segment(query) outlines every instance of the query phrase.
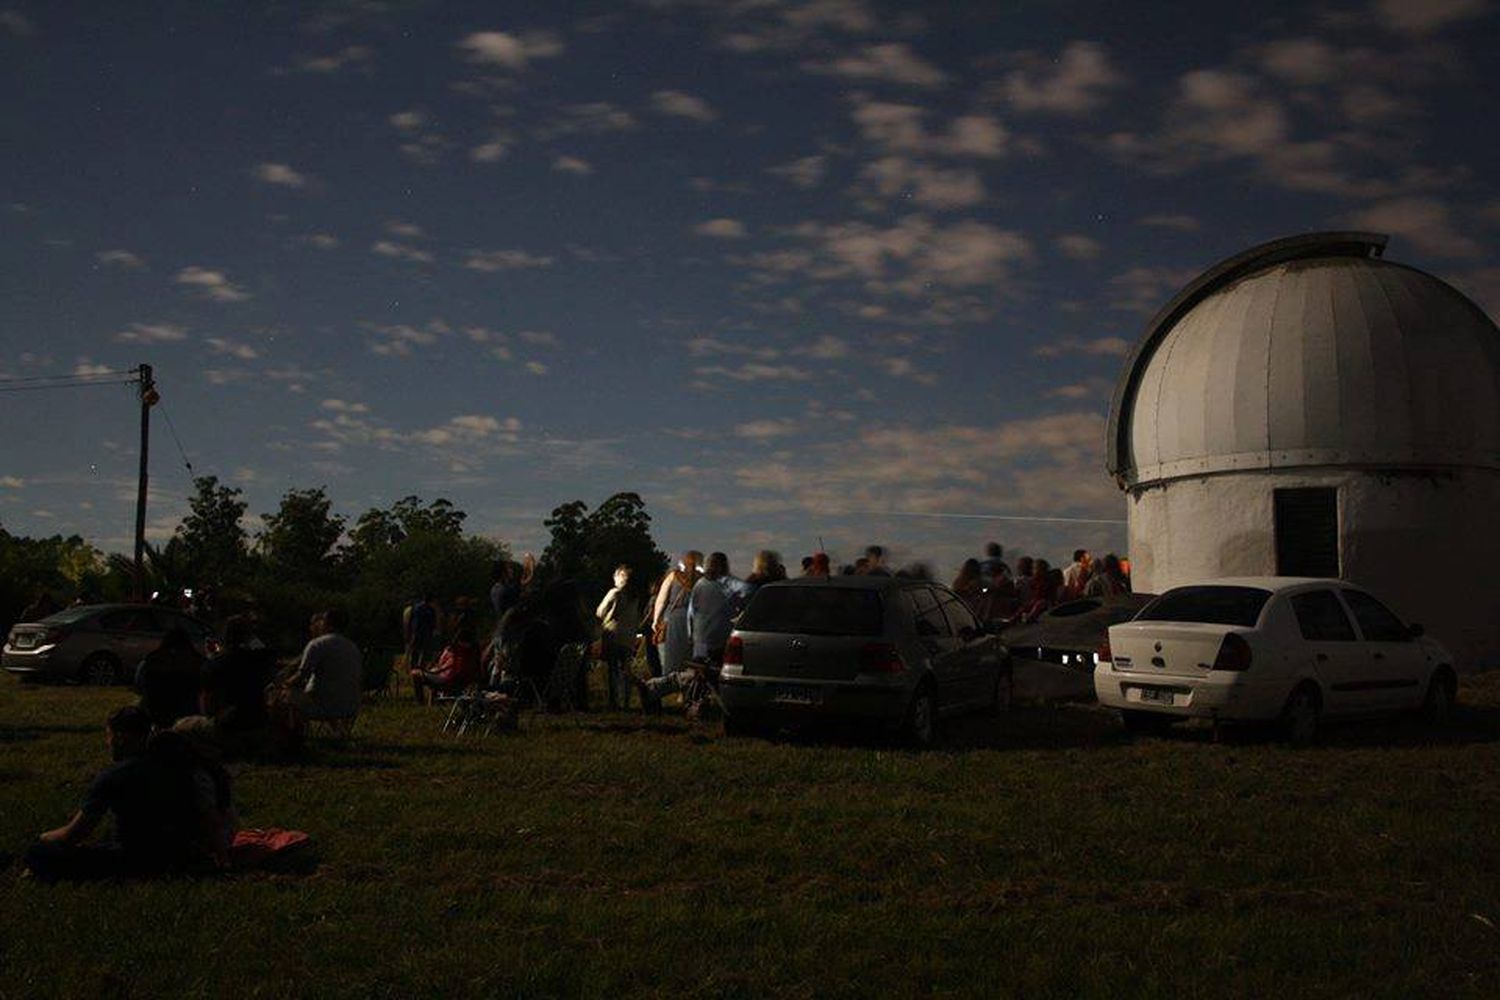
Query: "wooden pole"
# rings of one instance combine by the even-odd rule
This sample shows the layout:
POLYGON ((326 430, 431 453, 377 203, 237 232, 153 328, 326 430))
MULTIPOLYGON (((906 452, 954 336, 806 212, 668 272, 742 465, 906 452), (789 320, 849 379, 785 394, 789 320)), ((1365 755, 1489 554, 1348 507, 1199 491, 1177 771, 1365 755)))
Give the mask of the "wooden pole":
POLYGON ((140 423, 139 465, 134 545, 134 579, 135 601, 146 602, 144 564, 144 537, 148 484, 148 470, 150 409, 158 399, 154 386, 152 366, 143 363, 139 367, 140 423))

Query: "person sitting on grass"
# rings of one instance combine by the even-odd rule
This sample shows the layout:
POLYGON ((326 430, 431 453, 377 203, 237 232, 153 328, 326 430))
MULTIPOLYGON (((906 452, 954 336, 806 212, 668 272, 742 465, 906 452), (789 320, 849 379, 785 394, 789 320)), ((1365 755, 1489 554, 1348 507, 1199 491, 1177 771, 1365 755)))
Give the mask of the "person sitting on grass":
POLYGON ((705 659, 684 660, 679 670, 665 672, 662 676, 644 679, 632 673, 626 675, 639 690, 643 711, 653 714, 660 713, 664 699, 673 694, 681 694, 685 717, 689 719, 697 719, 707 703, 716 696, 721 667, 718 663, 705 659))
POLYGON ((33 875, 45 881, 141 877, 212 870, 212 857, 204 850, 203 823, 196 778, 181 735, 168 732, 148 740, 152 721, 143 709, 129 705, 110 714, 104 731, 114 764, 95 778, 77 811, 65 826, 44 832, 26 854, 24 863, 33 875), (98 844, 85 843, 106 814, 113 815, 113 840, 98 844))
POLYGON ((135 687, 141 698, 140 707, 147 712, 156 728, 168 729, 181 717, 198 714, 199 708, 199 693, 204 660, 196 649, 188 632, 180 627, 174 627, 165 634, 159 646, 140 661, 135 674, 135 687))
POLYGON ((347 626, 347 616, 341 609, 331 608, 312 616, 309 629, 310 636, 296 668, 274 688, 269 698, 275 738, 280 753, 293 753, 300 749, 308 720, 342 721, 355 719, 359 711, 363 690, 363 662, 359 647, 341 633, 347 626))
POLYGON ((224 628, 224 649, 205 664, 202 681, 203 713, 213 719, 217 743, 226 756, 233 758, 259 756, 269 747, 269 718, 264 691, 275 674, 275 655, 256 638, 252 620, 243 614, 227 619, 224 628))
POLYGON ((430 688, 434 694, 457 694, 480 678, 480 662, 476 636, 472 627, 463 627, 458 630, 453 640, 443 649, 434 670, 411 669, 410 674, 415 698, 420 703, 426 703, 426 689, 430 688))

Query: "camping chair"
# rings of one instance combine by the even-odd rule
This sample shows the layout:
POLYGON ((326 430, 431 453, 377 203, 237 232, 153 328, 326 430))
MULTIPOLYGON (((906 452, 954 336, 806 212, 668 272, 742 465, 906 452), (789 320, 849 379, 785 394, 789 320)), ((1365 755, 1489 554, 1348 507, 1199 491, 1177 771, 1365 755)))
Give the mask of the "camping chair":
POLYGON ((488 736, 498 729, 514 729, 516 720, 515 699, 506 694, 488 691, 476 684, 457 695, 441 695, 436 699, 435 704, 448 704, 439 732, 461 736, 470 732, 488 736))

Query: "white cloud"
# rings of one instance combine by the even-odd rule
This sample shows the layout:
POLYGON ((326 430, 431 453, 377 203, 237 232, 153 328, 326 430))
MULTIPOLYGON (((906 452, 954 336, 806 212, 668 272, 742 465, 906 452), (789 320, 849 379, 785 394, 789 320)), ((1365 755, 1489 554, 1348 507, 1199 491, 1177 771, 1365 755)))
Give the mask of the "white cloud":
POLYGON ((0 488, 13 489, 21 489, 25 487, 26 481, 21 478, 9 475, 0 476, 0 488))
POLYGON ((789 418, 755 420, 738 424, 734 428, 735 436, 752 440, 765 440, 795 434, 798 430, 798 424, 789 418))
POLYGON ((731 239, 739 239, 747 235, 746 227, 741 221, 730 218, 716 218, 696 225, 693 230, 697 235, 714 238, 731 239))
POLYGON ((1001 91, 1013 109, 1022 112, 1045 112, 1073 115, 1085 114, 1102 106, 1110 93, 1125 83, 1124 77, 1114 68, 1104 47, 1095 42, 1075 41, 1067 44, 1055 60, 1033 55, 1022 55, 1022 67, 1006 76, 1001 91))
POLYGON ((119 342, 152 344, 156 343, 179 342, 187 338, 186 328, 169 324, 156 324, 132 323, 128 329, 116 334, 113 339, 119 342))
POLYGON ((1064 338, 1054 343, 1044 345, 1033 350, 1033 357, 1053 358, 1072 353, 1096 356, 1123 357, 1127 355, 1131 348, 1130 342, 1116 335, 1088 340, 1071 337, 1064 338))
POLYGON ((1096 240, 1083 234, 1065 234, 1056 238, 1054 242, 1060 252, 1069 259, 1078 260, 1090 260, 1095 259, 1103 253, 1103 246, 1096 240))
POLYGON ((341 242, 338 237, 327 233, 312 233, 302 238, 301 242, 322 250, 330 250, 339 247, 341 242))
POLYGON ((837 360, 849 356, 850 348, 847 341, 832 335, 821 335, 807 345, 799 349, 794 353, 821 360, 837 360))
POLYGON ((578 133, 599 134, 632 130, 640 126, 638 120, 628 111, 610 102, 589 102, 565 106, 562 119, 553 123, 543 133, 548 136, 578 133))
POLYGON ((568 155, 559 155, 553 160, 552 167, 556 171, 573 174, 579 176, 586 176, 594 173, 593 167, 585 160, 579 157, 568 155))
POLYGON ((426 125, 429 119, 425 112, 418 110, 407 110, 391 114, 387 120, 396 130, 404 132, 412 132, 420 129, 426 125))
POLYGON ((383 229, 393 235, 409 239, 421 239, 427 235, 421 226, 414 223, 398 220, 389 220, 384 223, 383 229))
POLYGON ((722 356, 750 356, 766 360, 775 359, 780 353, 776 348, 733 343, 709 336, 700 336, 692 338, 685 342, 689 355, 695 357, 722 356))
POLYGON ((471 252, 464 266, 468 269, 489 273, 498 271, 550 267, 556 262, 552 256, 537 255, 517 249, 487 251, 475 250, 471 252))
POLYGON ((0 28, 19 37, 29 37, 36 34, 36 29, 32 21, 20 12, 13 9, 0 10, 0 28))
POLYGON ((1483 248, 1477 240, 1455 229, 1451 210, 1447 204, 1434 198, 1411 197, 1380 202, 1350 215, 1350 223, 1357 228, 1391 233, 1409 240, 1422 253, 1440 257, 1457 258, 1471 258, 1483 255, 1483 248))
POLYGON ((380 240, 371 245, 371 251, 379 255, 417 263, 432 263, 436 258, 429 252, 417 247, 388 240, 380 240))
POLYGON ((261 356, 257 350, 247 345, 217 337, 206 338, 205 342, 214 353, 225 355, 241 360, 253 360, 261 356))
POLYGON ((369 407, 363 403, 352 403, 336 398, 324 399, 320 404, 321 408, 335 412, 344 413, 364 414, 369 412, 369 407))
POLYGON ((174 279, 176 283, 190 286, 198 289, 203 296, 213 301, 226 303, 242 301, 252 298, 251 294, 229 280, 223 272, 217 271, 194 265, 183 268, 174 279))
POLYGON ((547 374, 549 370, 547 365, 540 362, 532 361, 526 363, 525 367, 527 371, 538 376, 547 374))
POLYGON ((369 47, 358 45, 350 45, 336 52, 323 55, 303 57, 297 64, 297 68, 304 72, 323 74, 330 74, 338 72, 346 67, 366 64, 373 59, 374 53, 369 47))
POLYGON ((80 360, 75 366, 72 374, 81 376, 113 374, 116 370, 107 365, 94 363, 85 358, 80 360))
POLYGON ((759 362, 747 362, 732 369, 724 366, 706 366, 695 369, 695 374, 704 377, 720 376, 741 382, 786 381, 802 382, 812 379, 812 373, 804 369, 788 365, 772 365, 759 362))
POLYGON ((263 183, 275 186, 280 186, 298 189, 305 187, 309 181, 307 176, 288 165, 283 163, 264 162, 255 166, 252 171, 255 177, 263 183))
POLYGON ((830 75, 850 80, 886 82, 926 88, 940 87, 948 78, 947 74, 914 52, 908 44, 896 42, 867 45, 855 52, 828 60, 803 63, 808 72, 830 75))
POLYGON ((1125 271, 1110 278, 1108 283, 1110 292, 1113 297, 1110 303, 1112 308, 1149 315, 1153 313, 1197 276, 1194 270, 1163 266, 1140 266, 1125 271))
POLYGON ((677 90, 659 90, 653 93, 651 100, 652 108, 659 113, 673 116, 686 118, 701 122, 710 122, 719 118, 717 113, 703 98, 677 90))
POLYGON ((946 131, 927 132, 925 121, 929 112, 923 107, 912 104, 872 100, 866 95, 856 95, 852 117, 864 138, 889 152, 929 156, 996 158, 1005 155, 1010 136, 1003 124, 992 116, 972 114, 955 117, 946 131))
POLYGON ((449 332, 448 326, 440 320, 431 320, 423 327, 417 327, 406 324, 365 324, 374 336, 369 348, 374 354, 390 357, 409 357, 415 348, 431 346, 436 343, 441 335, 449 332))
POLYGON ((974 207, 984 202, 987 197, 985 187, 978 172, 968 168, 942 168, 901 156, 886 156, 867 164, 860 170, 858 190, 872 191, 884 198, 899 198, 916 206, 940 211, 974 207))
POLYGON ((1487 0, 1375 0, 1374 10, 1379 21, 1393 31, 1414 34, 1425 34, 1435 31, 1455 22, 1484 14, 1488 8, 1487 0))
POLYGON ((497 31, 483 31, 470 34, 454 44, 467 53, 468 60, 475 63, 497 66, 512 71, 524 71, 533 60, 560 56, 564 50, 563 42, 553 33, 542 31, 536 31, 513 34, 497 31))
POLYGON ((788 163, 768 168, 766 172, 787 181, 796 187, 804 190, 817 187, 825 175, 827 168, 827 157, 823 155, 814 155, 794 160, 788 163))
POLYGON ((95 258, 102 265, 109 267, 116 267, 128 270, 140 270, 146 267, 145 261, 135 253, 120 248, 96 253, 95 258))
POLYGON ((475 162, 496 162, 504 158, 508 153, 509 147, 505 141, 498 139, 493 139, 470 149, 469 159, 475 162))

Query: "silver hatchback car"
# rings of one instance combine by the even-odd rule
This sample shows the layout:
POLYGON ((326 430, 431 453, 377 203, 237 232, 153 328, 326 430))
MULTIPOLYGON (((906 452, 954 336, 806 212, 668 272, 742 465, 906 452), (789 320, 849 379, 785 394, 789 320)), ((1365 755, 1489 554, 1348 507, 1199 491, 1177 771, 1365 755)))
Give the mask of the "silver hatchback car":
POLYGON ((167 608, 134 604, 100 604, 71 607, 36 622, 15 624, 9 632, 0 659, 5 671, 23 678, 60 680, 102 685, 130 683, 136 667, 145 654, 157 648, 169 628, 180 627, 187 631, 199 653, 210 656, 218 651, 218 641, 207 626, 181 612, 167 608))
POLYGON ((925 581, 880 576, 845 576, 829 578, 805 578, 767 585, 754 595, 727 643, 719 688, 727 732, 749 734, 782 725, 833 719, 869 722, 900 731, 915 745, 930 743, 938 718, 963 712, 1006 709, 1010 699, 1009 671, 996 637, 987 633, 961 599, 946 587, 925 581))

